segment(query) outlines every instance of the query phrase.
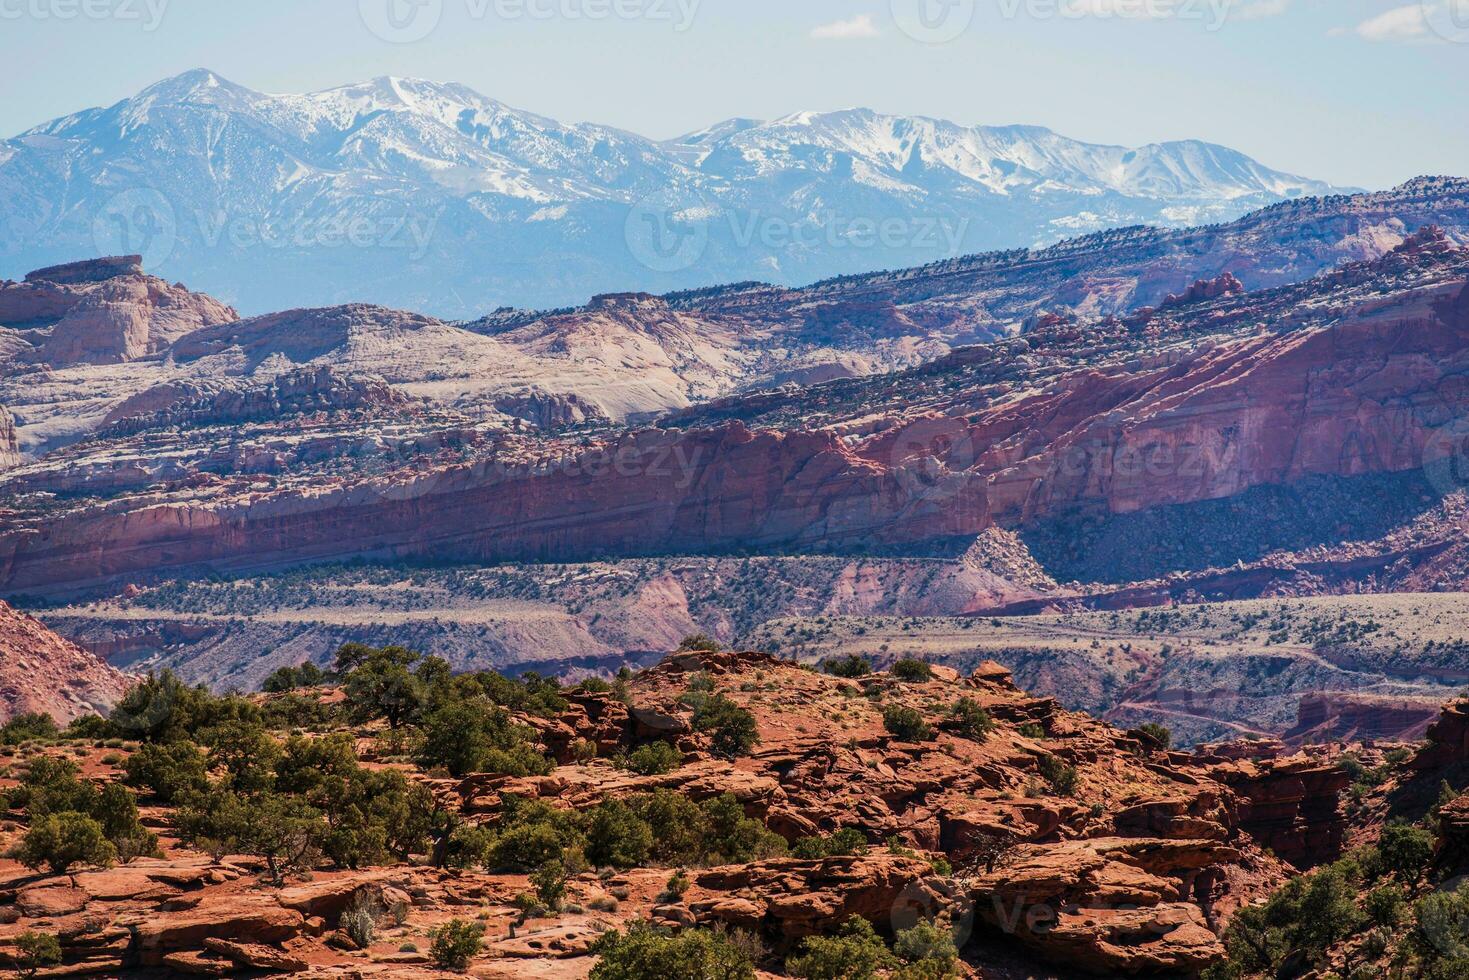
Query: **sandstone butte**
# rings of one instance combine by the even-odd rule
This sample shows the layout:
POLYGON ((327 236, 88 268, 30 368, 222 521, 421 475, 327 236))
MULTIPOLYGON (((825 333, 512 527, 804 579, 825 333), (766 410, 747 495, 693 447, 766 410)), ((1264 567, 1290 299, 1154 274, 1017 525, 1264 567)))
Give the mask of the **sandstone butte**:
MULTIPOLYGON (((357 751, 368 766, 398 768, 430 787, 442 806, 493 827, 512 796, 574 812, 659 788, 699 801, 729 792, 748 814, 788 841, 854 828, 870 844, 863 852, 817 859, 780 858, 688 870, 689 887, 680 895, 663 894, 671 870, 648 867, 573 876, 565 913, 521 915, 514 902, 528 888, 526 876, 438 870, 421 863, 343 871, 324 866, 307 878, 266 886, 259 861, 245 856, 207 856, 178 844, 169 807, 143 798, 143 820, 163 837, 164 856, 53 876, 0 861, 0 957, 15 956, 14 939, 25 930, 59 935, 65 961, 45 976, 119 975, 152 968, 176 975, 441 976, 423 954, 429 929, 454 917, 478 917, 487 939, 471 970, 477 976, 583 977, 597 961, 589 946, 602 932, 642 920, 671 929, 718 925, 759 935, 773 976, 801 940, 858 915, 886 934, 935 917, 953 926, 969 977, 1011 978, 1055 970, 1057 976, 1191 976, 1223 956, 1220 934, 1241 907, 1261 899, 1286 879, 1372 837, 1383 818, 1371 809, 1354 823, 1341 794, 1348 781, 1339 743, 1289 753, 1277 742, 1243 742, 1170 752, 1148 731, 1124 732, 1019 691, 1004 668, 987 663, 967 677, 936 667, 930 680, 901 681, 886 672, 846 681, 759 654, 682 652, 631 678, 627 699, 571 688, 559 717, 521 716, 558 765, 544 777, 436 778, 379 756, 380 723, 358 730, 357 751), (678 698, 697 676, 754 714, 761 741, 733 763, 715 759, 678 698), (665 775, 637 776, 608 763, 614 752, 657 739, 676 745, 682 761, 665 775), (344 936, 340 918, 357 896, 398 911, 365 949, 344 936), (913 706, 934 728, 928 737, 906 742, 885 731, 881 708, 913 706), (962 696, 985 708, 995 727, 986 735, 958 734, 947 708, 962 696), (1054 763, 1075 769, 1074 784, 1063 793, 1054 786, 1054 763)), ((1455 703, 1388 780, 1397 793, 1469 764, 1469 713, 1455 703)), ((85 778, 114 781, 123 763, 80 743, 85 778)), ((1447 847, 1463 847, 1463 799, 1446 809, 1447 847)))

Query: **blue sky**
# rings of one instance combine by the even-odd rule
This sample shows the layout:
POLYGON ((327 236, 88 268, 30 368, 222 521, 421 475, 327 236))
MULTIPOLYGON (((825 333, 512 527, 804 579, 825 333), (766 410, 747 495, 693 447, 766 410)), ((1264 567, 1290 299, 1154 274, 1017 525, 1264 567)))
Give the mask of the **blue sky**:
POLYGON ((461 81, 497 99, 570 122, 589 119, 662 139, 732 116, 772 118, 797 110, 862 106, 973 123, 1045 125, 1077 139, 1126 144, 1198 137, 1241 149, 1270 166, 1344 184, 1381 188, 1420 173, 1469 173, 1469 0, 1056 0, 0 0, 0 64, 6 64, 0 132, 9 135, 58 115, 124 98, 154 80, 202 66, 249 87, 272 92, 307 91, 386 74, 461 81))

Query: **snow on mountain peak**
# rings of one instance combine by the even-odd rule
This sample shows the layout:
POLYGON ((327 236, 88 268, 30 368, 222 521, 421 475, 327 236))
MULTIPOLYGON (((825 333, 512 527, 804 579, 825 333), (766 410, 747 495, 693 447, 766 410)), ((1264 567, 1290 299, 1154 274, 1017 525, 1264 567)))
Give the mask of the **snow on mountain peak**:
MULTIPOLYGON (((664 291, 743 279, 805 280, 938 260, 966 252, 1053 241, 1066 234, 1128 224, 1224 220, 1292 196, 1335 192, 1326 184, 1273 170, 1234 150, 1196 140, 1129 147, 1083 143, 1034 125, 968 126, 930 117, 885 114, 866 108, 798 112, 767 122, 737 117, 662 143, 596 124, 567 124, 501 103, 463 85, 389 75, 305 94, 261 94, 201 68, 153 84, 128 100, 52 121, 0 146, 0 276, 93 252, 117 228, 136 234, 136 194, 168 202, 144 228, 171 234, 164 272, 256 309, 361 298, 462 316, 493 305, 563 305, 595 292, 664 291), (338 245, 346 222, 369 230, 352 249, 338 245), (875 244, 861 229, 871 222, 889 229, 875 244), (684 249, 675 235, 691 232, 696 248, 684 249), (404 249, 404 226, 422 240, 404 249)), ((107 240, 112 251, 159 251, 150 243, 107 240)))

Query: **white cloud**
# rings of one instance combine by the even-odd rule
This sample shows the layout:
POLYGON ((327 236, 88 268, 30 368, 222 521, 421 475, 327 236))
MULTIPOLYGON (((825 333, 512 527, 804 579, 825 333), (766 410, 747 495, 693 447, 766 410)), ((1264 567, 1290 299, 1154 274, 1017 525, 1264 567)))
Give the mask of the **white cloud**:
POLYGON ((1390 41, 1413 40, 1425 37, 1429 32, 1428 17, 1429 4, 1411 4, 1387 11, 1360 23, 1355 29, 1356 34, 1369 41, 1390 41))
POLYGON ((859 14, 847 20, 841 20, 814 28, 810 35, 813 39, 826 40, 844 40, 874 38, 880 36, 872 14, 859 14))

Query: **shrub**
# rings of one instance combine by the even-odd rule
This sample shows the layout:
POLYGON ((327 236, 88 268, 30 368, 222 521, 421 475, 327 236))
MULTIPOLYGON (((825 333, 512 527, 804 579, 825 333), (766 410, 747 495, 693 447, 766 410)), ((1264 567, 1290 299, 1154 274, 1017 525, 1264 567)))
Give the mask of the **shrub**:
POLYGON ((529 870, 560 859, 565 847, 562 837, 552 825, 545 823, 524 823, 510 827, 494 837, 486 864, 493 869, 510 869, 529 870))
POLYGON ((661 904, 671 903, 680 901, 691 885, 690 880, 680 872, 676 872, 667 882, 662 893, 657 896, 657 901, 661 904))
POLYGON ((143 856, 159 856, 157 835, 143 827, 133 794, 122 785, 114 783, 105 786, 97 792, 88 813, 102 828, 104 835, 115 848, 117 859, 126 863, 143 856))
POLYGON ((811 937, 805 940, 799 954, 787 960, 786 968, 791 975, 809 980, 869 980, 878 976, 880 972, 896 966, 896 959, 866 919, 856 917, 848 920, 833 937, 811 937))
POLYGON ((30 828, 11 856, 33 871, 46 866, 53 874, 64 874, 75 865, 90 865, 104 867, 111 864, 116 855, 116 849, 107 839, 100 823, 91 817, 75 812, 50 813, 33 819, 30 828))
POLYGON ((976 741, 983 741, 996 728, 993 720, 987 711, 976 702, 968 698, 961 698, 951 709, 951 727, 955 734, 976 741))
POLYGON ((366 948, 371 945, 376 931, 376 903, 368 892, 364 889, 354 894, 347 907, 341 914, 339 922, 340 926, 359 948, 366 948))
POLYGON ((201 686, 191 687, 166 669, 159 675, 152 675, 130 689, 109 716, 109 726, 114 734, 150 742, 169 742, 185 739, 198 740, 208 730, 229 720, 260 721, 260 710, 241 697, 217 697, 201 686))
POLYGON ((591 972, 591 980, 650 980, 654 978, 686 978, 693 980, 742 980, 754 977, 754 969, 748 954, 724 934, 698 929, 685 930, 676 934, 669 934, 641 924, 633 924, 625 933, 607 932, 592 948, 601 958, 591 972))
POLYGON ((0 745, 17 745, 34 740, 52 740, 57 738, 61 733, 55 721, 50 715, 42 713, 24 713, 16 716, 0 727, 0 745))
MULTIPOLYGON (((1461 883, 1456 890, 1434 892, 1419 899, 1414 905, 1413 918, 1414 926, 1413 941, 1419 952, 1428 960, 1469 961, 1469 885, 1461 883)), ((1445 971, 1438 973, 1430 973, 1425 975, 1449 977, 1463 975, 1445 971)))
POLYGON ((958 952, 952 932, 933 923, 920 923, 908 929, 900 931, 895 936, 894 951, 906 964, 922 967, 923 976, 946 977, 952 974, 958 957, 958 952))
POLYGON ((1344 861, 1289 881, 1262 905, 1248 906, 1240 910, 1225 933, 1225 943, 1229 958, 1229 969, 1246 975, 1277 972, 1288 956, 1298 955, 1308 964, 1318 963, 1332 945, 1355 932, 1362 920, 1355 904, 1356 884, 1353 878, 1355 867, 1350 861, 1344 861))
POLYGON ((1364 901, 1364 911, 1374 923, 1383 926, 1394 926, 1401 920, 1404 906, 1404 897, 1401 888, 1393 885, 1386 885, 1369 892, 1364 901))
POLYGON ((625 767, 635 773, 646 776, 666 774, 681 766, 683 758, 681 753, 667 742, 655 741, 640 747, 632 752, 626 759, 625 767))
POLYGON ((686 651, 716 653, 721 650, 721 645, 715 640, 703 632, 684 637, 678 648, 679 652, 686 651))
POLYGON ((1040 757, 1038 761, 1038 768, 1041 775, 1055 792, 1062 795, 1074 795, 1079 782, 1079 773, 1075 766, 1065 764, 1061 759, 1056 756, 1047 754, 1040 757))
POLYGON ((264 680, 261 690, 266 693, 286 693, 300 688, 317 686, 325 680, 325 673, 312 662, 308 661, 296 667, 287 666, 279 668, 264 680))
POLYGON ((696 706, 692 722, 696 729, 709 735, 711 751, 716 755, 731 759, 746 753, 760 742, 757 724, 752 714, 720 693, 703 699, 696 706))
POLYGON ((1410 883, 1415 883, 1422 878, 1432 857, 1433 849, 1433 837, 1428 831, 1405 823, 1390 823, 1383 829, 1377 848, 1381 856, 1383 868, 1410 883))
POLYGON ((827 674, 838 677, 853 679, 865 676, 872 672, 872 667, 869 661, 860 655, 854 653, 838 658, 831 658, 823 662, 823 669, 827 674))
POLYGON ((283 757, 282 749, 274 737, 268 733, 262 724, 251 722, 229 721, 210 734, 214 744, 208 757, 211 767, 223 770, 226 785, 240 792, 251 793, 268 790, 274 785, 277 767, 283 757))
POLYGON ((700 803, 700 808, 708 822, 708 835, 704 857, 722 863, 743 863, 783 854, 786 849, 785 840, 769 830, 760 821, 747 817, 742 807, 732 793, 728 792, 700 803))
POLYGON ((624 869, 638 866, 646 862, 653 846, 653 833, 650 825, 638 817, 629 806, 617 800, 605 800, 589 813, 586 826, 586 857, 593 865, 614 867, 624 869))
POLYGON ((1172 744, 1172 734, 1170 729, 1159 723, 1150 722, 1138 726, 1137 730, 1146 734, 1157 743, 1163 749, 1168 749, 1172 744))
POLYGON ((861 832, 851 828, 844 828, 827 837, 807 837, 797 841, 791 850, 791 857, 812 860, 836 856, 855 855, 865 853, 868 845, 867 839, 861 832))
POLYGON ((702 860, 713 843, 712 830, 706 808, 696 804, 686 796, 666 789, 660 789, 648 794, 640 794, 627 801, 638 817, 655 829, 650 856, 655 861, 670 864, 692 864, 702 860))
POLYGON ((430 713, 423 721, 423 747, 419 757, 420 764, 427 768, 443 766, 455 777, 462 777, 474 772, 491 772, 514 776, 544 775, 552 769, 552 763, 528 744, 529 730, 513 723, 507 711, 484 698, 455 698, 430 713))
POLYGON ((62 952, 59 940, 55 935, 26 930, 13 940, 17 953, 15 965, 22 980, 32 980, 42 968, 59 964, 62 960, 62 952))
POLYGON ((933 672, 929 664, 919 659, 909 657, 897 660, 890 669, 890 673, 899 680, 916 683, 928 681, 933 678, 933 672))
POLYGON ((485 928, 482 923, 467 921, 455 918, 430 932, 430 955, 434 962, 443 969, 463 971, 482 947, 485 928))
POLYGON ((557 911, 561 908, 569 875, 566 868, 560 861, 551 860, 541 866, 530 877, 530 883, 535 888, 537 900, 550 911, 557 911))
POLYGON ((895 737, 903 741, 915 742, 930 739, 933 731, 919 712, 912 708, 900 705, 890 705, 883 710, 883 719, 886 730, 895 737))

